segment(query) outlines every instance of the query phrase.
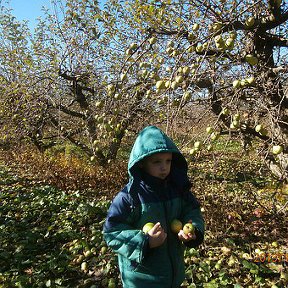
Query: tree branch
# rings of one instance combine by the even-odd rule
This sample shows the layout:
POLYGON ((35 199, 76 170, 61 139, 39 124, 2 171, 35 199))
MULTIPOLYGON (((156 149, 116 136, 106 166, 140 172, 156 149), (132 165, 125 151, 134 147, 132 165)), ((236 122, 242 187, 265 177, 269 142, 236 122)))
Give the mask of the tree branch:
POLYGON ((83 114, 82 113, 71 110, 64 106, 64 105, 59 104, 57 105, 53 105, 54 108, 58 109, 62 112, 68 115, 75 117, 80 118, 84 120, 86 119, 86 116, 83 114))

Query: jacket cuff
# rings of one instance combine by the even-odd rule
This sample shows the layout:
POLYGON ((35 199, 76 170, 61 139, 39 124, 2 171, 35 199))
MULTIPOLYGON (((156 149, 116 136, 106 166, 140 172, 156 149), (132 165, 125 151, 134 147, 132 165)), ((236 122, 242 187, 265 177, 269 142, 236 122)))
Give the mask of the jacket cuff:
POLYGON ((149 245, 149 236, 147 235, 145 235, 145 238, 143 248, 142 256, 142 260, 147 257, 147 254, 148 256, 151 249, 149 245))

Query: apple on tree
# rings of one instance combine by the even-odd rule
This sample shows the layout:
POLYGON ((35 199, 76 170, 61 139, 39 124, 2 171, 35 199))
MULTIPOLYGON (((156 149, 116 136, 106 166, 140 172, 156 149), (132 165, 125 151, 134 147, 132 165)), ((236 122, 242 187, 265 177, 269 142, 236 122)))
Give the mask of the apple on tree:
POLYGON ((165 89, 165 82, 162 80, 158 80, 156 83, 156 88, 159 89, 165 89))
POLYGON ((151 45, 155 44, 157 40, 157 38, 153 36, 154 37, 152 37, 148 40, 151 45))
POLYGON ((197 31, 200 27, 201 26, 197 23, 194 23, 192 27, 193 32, 194 31, 197 31))
POLYGON ((283 149, 283 146, 279 145, 274 145, 272 148, 272 152, 274 155, 278 155, 278 154, 282 153, 283 149))
POLYGON ((137 43, 131 43, 129 47, 129 48, 133 50, 137 48, 138 47, 137 43))
POLYGON ((255 18, 253 17, 248 17, 245 21, 245 25, 248 27, 252 27, 255 23, 255 18))
POLYGON ((239 80, 234 80, 232 86, 233 84, 233 88, 237 89, 238 88, 241 86, 241 81, 239 80))
POLYGON ((224 107, 221 112, 221 114, 226 115, 230 114, 229 113, 229 109, 226 107, 224 107))
POLYGON ((255 56, 251 54, 247 54, 245 57, 246 62, 247 62, 251 65, 253 66, 257 64, 258 64, 258 58, 255 56))
POLYGON ((212 134, 214 130, 212 127, 208 126, 206 129, 207 134, 212 134))

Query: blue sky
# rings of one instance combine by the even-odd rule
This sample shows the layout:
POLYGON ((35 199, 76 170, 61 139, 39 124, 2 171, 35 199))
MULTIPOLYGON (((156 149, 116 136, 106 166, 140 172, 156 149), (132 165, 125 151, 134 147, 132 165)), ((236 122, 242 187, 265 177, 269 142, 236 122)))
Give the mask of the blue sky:
POLYGON ((29 21, 29 26, 33 31, 37 22, 37 18, 43 14, 42 10, 40 9, 44 6, 50 9, 50 0, 9 0, 10 4, 6 7, 10 7, 14 11, 12 13, 16 18, 18 21, 27 20, 29 21))
MULTIPOLYGON (((8 0, 8 5, 6 6, 14 10, 13 11, 12 13, 16 18, 16 19, 20 21, 27 20, 29 21, 29 26, 31 30, 34 30, 34 26, 35 27, 37 22, 37 18, 42 15, 43 15, 42 7, 44 6, 46 8, 50 9, 51 7, 51 1, 49 0, 8 0)), ((100 0, 99 3, 100 3, 100 7, 107 1, 103 0, 100 0)), ((0 0, 0 4, 1 4, 1 0, 0 0)))

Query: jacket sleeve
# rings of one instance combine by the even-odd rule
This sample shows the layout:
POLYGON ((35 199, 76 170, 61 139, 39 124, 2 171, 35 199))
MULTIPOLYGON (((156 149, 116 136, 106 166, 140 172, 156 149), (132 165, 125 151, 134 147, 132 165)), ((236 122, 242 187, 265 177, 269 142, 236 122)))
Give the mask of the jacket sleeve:
POLYGON ((182 214, 183 223, 187 223, 190 220, 192 220, 192 223, 195 228, 196 239, 185 243, 186 246, 190 247, 190 248, 199 246, 203 241, 204 239, 205 226, 203 217, 201 212, 200 205, 196 198, 194 196, 190 191, 188 191, 183 195, 183 199, 182 214))
POLYGON ((131 261, 141 262, 148 248, 148 236, 143 233, 142 230, 137 229, 134 227, 135 219, 137 213, 135 213, 135 207, 133 210, 132 200, 129 194, 122 191, 115 197, 108 211, 107 217, 105 222, 103 231, 104 239, 109 247, 110 247, 117 253, 122 255, 127 258, 131 261))

